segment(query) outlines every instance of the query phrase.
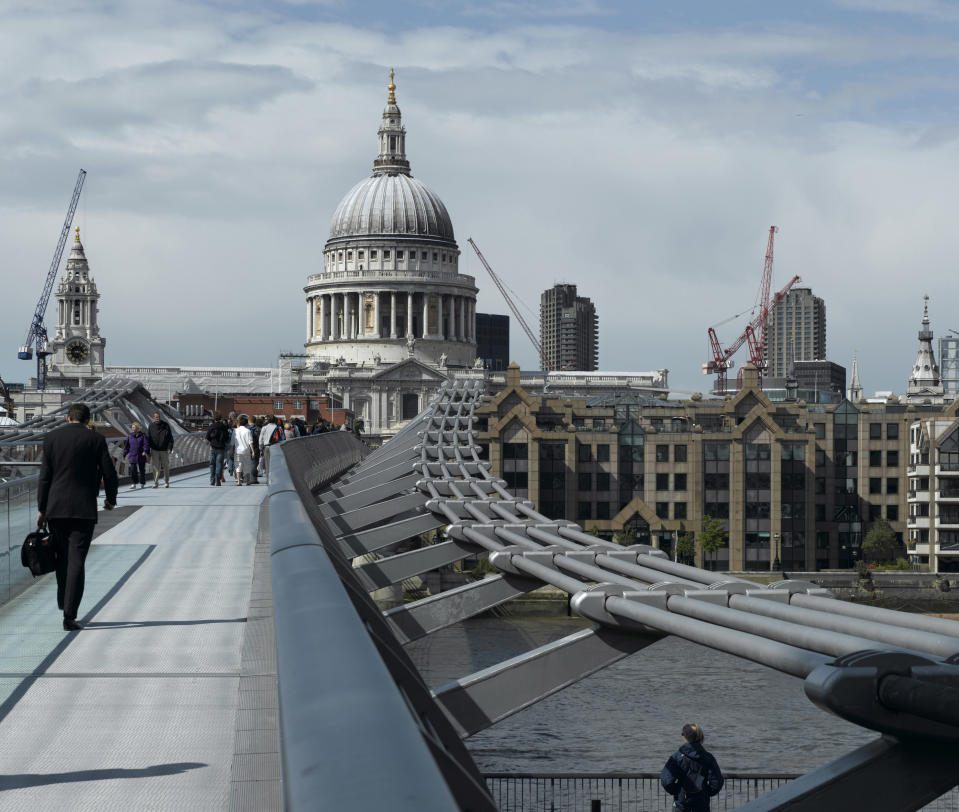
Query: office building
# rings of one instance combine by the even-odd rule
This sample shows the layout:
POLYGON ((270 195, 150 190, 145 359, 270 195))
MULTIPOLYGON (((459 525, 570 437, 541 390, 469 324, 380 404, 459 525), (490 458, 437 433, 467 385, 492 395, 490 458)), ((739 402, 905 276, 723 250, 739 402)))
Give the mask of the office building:
POLYGON ((558 284, 542 293, 540 308, 540 340, 543 350, 543 362, 546 370, 592 371, 598 369, 598 320, 595 307, 589 298, 577 296, 576 284, 558 284))
POLYGON ((765 377, 786 378, 789 374, 791 362, 822 360, 826 358, 826 309, 823 299, 814 296, 810 288, 792 288, 769 315, 766 337, 766 362, 765 377))
POLYGON ((476 313, 476 331, 477 355, 482 361, 485 368, 494 371, 503 371, 509 366, 509 333, 510 321, 509 316, 500 314, 476 313))

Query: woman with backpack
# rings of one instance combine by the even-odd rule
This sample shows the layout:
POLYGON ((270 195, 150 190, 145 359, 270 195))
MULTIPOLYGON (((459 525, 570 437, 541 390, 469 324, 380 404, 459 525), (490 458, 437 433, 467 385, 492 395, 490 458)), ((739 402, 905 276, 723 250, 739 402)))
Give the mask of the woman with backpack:
POLYGON ((704 735, 701 727, 695 724, 686 724, 682 729, 683 744, 669 759, 661 772, 660 780, 663 787, 674 799, 673 809, 679 812, 710 812, 710 798, 720 791, 724 783, 724 779, 716 760, 703 746, 704 735))
POLYGON ((142 428, 139 422, 133 422, 131 426, 132 431, 124 441, 124 451, 130 470, 132 480, 131 489, 135 489, 139 483, 141 488, 145 488, 145 465, 150 452, 149 440, 146 434, 142 432, 142 428))

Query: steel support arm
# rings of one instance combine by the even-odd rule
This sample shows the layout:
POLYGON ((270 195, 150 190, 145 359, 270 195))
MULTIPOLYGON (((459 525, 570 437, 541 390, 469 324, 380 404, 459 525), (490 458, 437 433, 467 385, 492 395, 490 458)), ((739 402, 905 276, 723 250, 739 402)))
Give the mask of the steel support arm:
POLYGON ((422 638, 435 631, 478 614, 522 594, 526 594, 542 586, 540 581, 521 578, 507 574, 488 577, 483 580, 445 591, 393 609, 384 613, 399 641, 404 644, 422 638))
POLYGON ((369 530, 343 536, 337 539, 340 550, 345 557, 350 558, 366 554, 392 546, 419 534, 441 527, 444 523, 431 514, 424 514, 404 519, 369 530))
POLYGON ((872 812, 906 812, 919 809, 956 785, 959 780, 959 747, 954 746, 909 744, 890 737, 882 737, 739 808, 739 812, 847 812, 851 810, 868 810, 872 812))
POLYGON ((368 562, 354 569, 354 573, 369 591, 384 588, 423 573, 460 560, 469 555, 482 551, 482 549, 466 541, 452 540, 427 546, 378 560, 368 562))
POLYGON ((626 634, 601 628, 593 628, 581 631, 449 684, 435 691, 434 696, 462 737, 466 738, 570 685, 604 667, 651 644, 663 636, 654 632, 626 634))

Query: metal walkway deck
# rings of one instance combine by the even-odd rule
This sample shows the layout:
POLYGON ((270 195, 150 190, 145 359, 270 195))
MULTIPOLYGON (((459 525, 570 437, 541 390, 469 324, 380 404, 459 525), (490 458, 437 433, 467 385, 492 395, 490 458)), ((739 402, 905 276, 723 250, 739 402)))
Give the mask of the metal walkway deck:
POLYGON ((169 489, 120 490, 119 506, 141 505, 134 513, 96 538, 87 561, 86 586, 80 616, 87 629, 75 634, 62 632, 53 575, 45 576, 0 610, 0 810, 45 809, 96 810, 176 809, 205 810, 281 808, 276 748, 275 676, 269 582, 253 578, 259 514, 266 487, 209 486, 207 472, 176 476, 169 489))

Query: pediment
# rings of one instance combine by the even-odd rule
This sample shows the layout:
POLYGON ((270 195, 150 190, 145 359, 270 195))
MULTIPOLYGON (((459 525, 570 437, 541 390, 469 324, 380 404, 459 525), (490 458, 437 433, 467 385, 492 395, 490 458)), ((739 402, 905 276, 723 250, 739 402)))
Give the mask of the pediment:
POLYGON ((425 381, 441 383, 447 380, 446 375, 413 358, 409 358, 373 375, 372 380, 379 382, 416 382, 425 381))

